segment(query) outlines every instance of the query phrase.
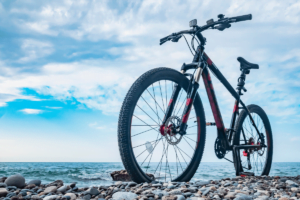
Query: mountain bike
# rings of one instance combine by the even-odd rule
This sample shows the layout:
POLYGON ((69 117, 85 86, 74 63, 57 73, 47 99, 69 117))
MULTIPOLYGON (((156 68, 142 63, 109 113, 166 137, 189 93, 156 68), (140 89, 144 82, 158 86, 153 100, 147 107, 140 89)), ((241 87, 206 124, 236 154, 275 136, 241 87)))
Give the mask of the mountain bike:
POLYGON ((206 39, 201 32, 210 29, 216 29, 220 31, 230 28, 232 23, 239 22, 252 19, 252 14, 228 18, 220 14, 217 21, 209 20, 202 26, 198 26, 196 18, 190 22, 190 30, 181 31, 160 39, 160 46, 168 41, 178 42, 180 38, 184 37, 188 46, 194 57, 192 63, 182 65, 180 72, 172 69, 163 67, 150 70, 139 77, 130 88, 125 98, 119 115, 118 128, 118 137, 119 149, 124 166, 134 182, 167 181, 190 181, 197 170, 203 154, 206 137, 206 126, 217 126, 217 136, 214 147, 215 155, 220 159, 225 159, 233 163, 236 175, 241 176, 268 175, 272 164, 273 143, 271 126, 267 115, 261 107, 253 104, 246 106, 240 96, 247 91, 245 87, 246 75, 249 75, 251 69, 259 69, 259 65, 251 63, 240 57, 236 58, 240 64, 241 75, 239 76, 236 91, 231 85, 204 51, 206 39), (210 72, 222 83, 235 100, 231 122, 229 128, 225 128, 211 79, 210 72), (204 110, 201 99, 197 91, 199 87, 201 77, 202 77, 215 122, 206 122, 204 110), (191 47, 186 39, 185 34, 192 35, 191 47), (224 156, 232 154, 232 161, 224 156), (195 40, 199 44, 195 50, 195 40), (193 69, 192 73, 186 72, 193 69))

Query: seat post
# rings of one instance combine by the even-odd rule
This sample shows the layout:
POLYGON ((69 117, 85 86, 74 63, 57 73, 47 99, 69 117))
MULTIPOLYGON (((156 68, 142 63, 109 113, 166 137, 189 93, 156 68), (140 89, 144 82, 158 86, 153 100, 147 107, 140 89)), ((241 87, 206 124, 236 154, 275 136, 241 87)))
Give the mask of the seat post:
POLYGON ((245 92, 247 91, 245 87, 244 88, 246 78, 246 74, 250 74, 249 73, 250 70, 247 70, 241 69, 241 74, 239 78, 238 79, 237 89, 236 87, 237 91, 237 92, 239 95, 243 95, 244 94, 240 91, 243 90, 245 92))

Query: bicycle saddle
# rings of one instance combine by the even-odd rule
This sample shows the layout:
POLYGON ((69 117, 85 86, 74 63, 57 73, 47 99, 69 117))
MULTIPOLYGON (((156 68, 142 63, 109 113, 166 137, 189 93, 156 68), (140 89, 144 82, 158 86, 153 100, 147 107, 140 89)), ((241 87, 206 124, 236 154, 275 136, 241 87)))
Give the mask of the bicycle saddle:
POLYGON ((259 65, 258 64, 254 64, 247 61, 243 58, 242 57, 238 57, 237 59, 240 63, 241 70, 242 69, 246 69, 244 70, 251 69, 259 69, 259 65))

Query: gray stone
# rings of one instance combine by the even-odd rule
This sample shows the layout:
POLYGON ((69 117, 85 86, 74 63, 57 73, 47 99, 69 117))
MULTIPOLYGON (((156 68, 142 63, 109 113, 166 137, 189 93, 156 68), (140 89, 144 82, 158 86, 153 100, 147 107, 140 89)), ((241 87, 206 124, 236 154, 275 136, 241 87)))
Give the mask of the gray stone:
POLYGON ((116 186, 122 185, 123 182, 122 181, 118 181, 116 182, 115 183, 116 186))
POLYGON ((75 194, 73 193, 67 193, 63 196, 68 196, 72 199, 70 200, 75 200, 77 198, 75 194))
POLYGON ((162 187, 162 184, 158 183, 154 184, 152 184, 152 187, 162 187))
POLYGON ((33 184, 37 186, 40 186, 41 184, 41 180, 32 180, 28 182, 28 185, 33 184))
POLYGON ((70 184, 70 187, 73 188, 76 186, 77 182, 74 182, 70 184))
POLYGON ((5 196, 10 198, 14 196, 18 196, 17 195, 15 192, 11 192, 9 193, 5 196))
POLYGON ((239 193, 235 196, 237 197, 233 200, 252 200, 253 199, 252 196, 239 193))
POLYGON ((196 181, 194 185, 197 186, 203 186, 211 183, 210 182, 210 181, 196 181))
POLYGON ((55 186, 51 186, 47 187, 44 191, 45 194, 52 193, 57 191, 57 187, 55 186))
POLYGON ((0 188, 0 197, 6 197, 6 196, 8 193, 7 189, 5 188, 0 188))
POLYGON ((46 187, 55 186, 60 187, 64 185, 62 180, 57 180, 53 182, 46 185, 46 187))
POLYGON ((62 199, 71 200, 71 197, 67 195, 63 196, 62 195, 62 199))
MULTIPOLYGON (((97 188, 93 187, 91 188, 90 188, 85 192, 87 193, 95 196, 99 194, 100 194, 100 193, 97 188)), ((114 188, 117 189, 119 188, 114 188)))
POLYGON ((91 199, 91 195, 89 194, 86 195, 81 199, 86 200, 90 200, 91 199))
POLYGON ((22 176, 18 174, 16 175, 15 175, 8 177, 5 181, 5 182, 7 185, 8 186, 14 186, 18 188, 23 188, 25 185, 25 178, 22 176))
POLYGON ((170 189, 174 189, 175 187, 175 185, 170 184, 170 186, 169 184, 167 188, 170 189))
POLYGON ((126 200, 130 200, 134 199, 138 197, 139 196, 131 192, 117 192, 115 193, 114 193, 112 197, 113 199, 114 200, 124 200, 122 199, 126 200))
POLYGON ((254 200, 268 200, 269 198, 269 196, 267 196, 263 195, 265 196, 260 196, 254 200))
POLYGON ((57 195, 49 195, 51 196, 47 196, 42 199, 44 200, 54 200, 59 196, 57 195))
POLYGON ((177 200, 185 200, 185 197, 182 195, 175 195, 177 196, 177 200))
POLYGON ((129 182, 127 185, 127 186, 132 187, 137 185, 137 183, 133 182, 129 182))
POLYGON ((297 183, 293 181, 289 180, 287 180, 286 183, 287 184, 291 186, 298 187, 299 187, 297 183))
POLYGON ((6 188, 8 186, 4 183, 0 183, 0 188, 6 188))
MULTIPOLYGON (((61 186, 61 187, 57 189, 57 192, 65 193, 69 188, 69 186, 61 186)), ((54 187, 55 187, 55 186, 54 185, 54 187)))
POLYGON ((39 195, 33 195, 32 194, 31 199, 36 200, 41 199, 39 195))

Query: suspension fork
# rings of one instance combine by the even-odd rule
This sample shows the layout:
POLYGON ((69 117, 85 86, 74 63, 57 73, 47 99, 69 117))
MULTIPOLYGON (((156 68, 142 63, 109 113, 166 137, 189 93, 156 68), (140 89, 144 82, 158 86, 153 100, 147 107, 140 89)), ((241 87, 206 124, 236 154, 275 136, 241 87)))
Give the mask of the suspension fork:
POLYGON ((200 66, 197 70, 195 75, 193 83, 191 88, 191 92, 189 92, 187 98, 185 107, 182 115, 182 119, 180 127, 179 134, 184 135, 186 134, 187 124, 187 123, 192 106, 199 87, 199 81, 203 71, 204 67, 204 63, 202 62, 200 66))

